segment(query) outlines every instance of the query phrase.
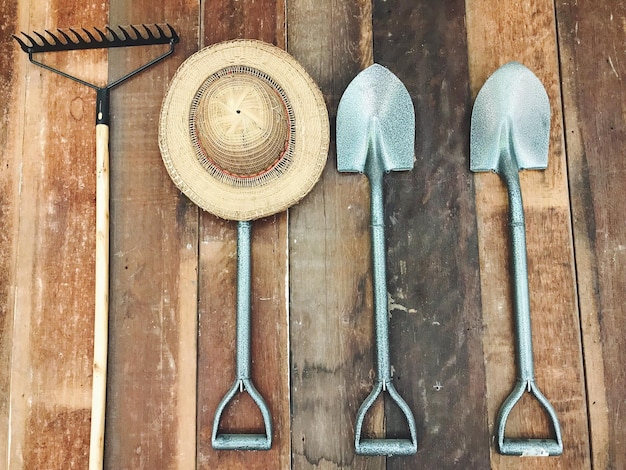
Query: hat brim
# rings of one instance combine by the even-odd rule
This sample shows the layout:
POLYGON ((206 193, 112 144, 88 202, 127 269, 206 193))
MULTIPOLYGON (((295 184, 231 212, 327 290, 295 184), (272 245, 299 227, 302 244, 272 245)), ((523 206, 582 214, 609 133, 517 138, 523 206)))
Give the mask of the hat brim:
POLYGON ((203 49, 189 57, 179 68, 172 79, 162 105, 159 126, 159 144, 164 163, 170 176, 178 188, 198 206, 222 218, 234 220, 251 220, 280 212, 301 200, 312 188, 320 177, 327 158, 329 142, 329 123, 327 109, 321 92, 310 76, 294 58, 286 52, 274 46, 260 41, 248 40, 234 40, 213 45, 203 49), (226 67, 239 65, 255 68, 270 77, 282 88, 292 107, 295 130, 293 160, 285 172, 265 184, 250 186, 240 186, 224 183, 207 171, 200 162, 193 145, 190 129, 190 111, 194 97, 207 78, 226 67))

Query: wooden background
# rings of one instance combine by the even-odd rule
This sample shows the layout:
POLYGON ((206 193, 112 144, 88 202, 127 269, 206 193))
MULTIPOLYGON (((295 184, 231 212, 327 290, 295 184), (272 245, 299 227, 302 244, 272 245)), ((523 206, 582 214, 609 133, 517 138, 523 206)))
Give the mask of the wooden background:
MULTIPOLYGON (((105 466, 110 469, 487 469, 626 469, 626 343, 624 310, 626 270, 626 130, 626 7, 622 1, 490 0, 193 0, 81 2, 74 0, 4 0, 0 12, 0 469, 84 469, 88 459, 93 323, 95 147, 93 91, 31 65, 9 35, 46 28, 170 22, 182 37, 174 56, 112 92, 111 165, 111 300, 105 466), (374 353, 369 246, 369 195, 365 177, 336 173, 334 140, 322 179, 301 205, 253 224, 253 379, 272 410, 275 446, 268 452, 215 452, 209 446, 214 410, 234 378, 235 225, 200 211, 175 189, 164 169, 156 142, 159 107, 171 75, 185 58, 206 45, 239 37, 260 39, 289 50, 318 82, 328 105, 333 137, 337 104, 346 86, 359 71, 375 61, 389 67, 407 85, 416 109, 415 170, 385 177, 391 350, 395 384, 415 414, 420 448, 414 457, 358 457, 353 452, 355 414, 373 383, 374 353), (493 442, 494 415, 515 381, 509 278, 505 188, 496 175, 469 173, 469 123, 473 99, 486 79, 499 65, 517 59, 536 73, 548 91, 552 108, 549 167, 545 172, 527 171, 521 177, 526 213, 536 380, 562 420, 564 456, 544 459, 499 456, 493 442)), ((153 56, 156 48, 73 52, 46 59, 100 85, 153 56)), ((510 417, 508 432, 520 436, 549 433, 546 419, 533 401, 527 400, 510 417)), ((367 419, 368 434, 402 434, 404 425, 398 412, 380 403, 367 419)), ((262 419, 244 395, 223 420, 224 429, 260 429, 262 419)))

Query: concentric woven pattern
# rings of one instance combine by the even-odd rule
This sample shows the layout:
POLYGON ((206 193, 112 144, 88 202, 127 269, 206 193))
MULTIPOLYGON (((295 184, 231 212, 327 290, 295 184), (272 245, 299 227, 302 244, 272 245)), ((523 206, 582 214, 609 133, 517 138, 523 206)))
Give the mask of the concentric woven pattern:
POLYGON ((306 71, 285 51, 260 41, 236 40, 210 46, 189 57, 179 68, 172 80, 162 106, 159 131, 159 143, 164 163, 175 185, 195 203, 204 209, 223 218, 235 220, 250 220, 279 212, 296 203, 310 191, 321 175, 327 156, 329 141, 329 127, 327 110, 321 93, 306 71))

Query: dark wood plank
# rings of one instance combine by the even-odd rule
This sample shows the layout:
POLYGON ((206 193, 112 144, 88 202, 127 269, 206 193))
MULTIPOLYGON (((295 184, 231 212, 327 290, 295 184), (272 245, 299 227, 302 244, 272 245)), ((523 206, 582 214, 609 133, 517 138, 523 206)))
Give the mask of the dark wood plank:
MULTIPOLYGON (((173 185, 164 167, 158 146, 158 127, 160 107, 169 79, 183 60, 197 49, 199 11, 197 1, 168 1, 157 4, 147 1, 111 1, 110 6, 110 24, 171 23, 181 38, 174 55, 111 91, 111 271, 108 402, 105 441, 105 466, 112 469, 133 468, 195 468, 195 453, 197 299, 198 211, 173 185)), ((113 49, 109 53, 109 76, 113 79, 155 57, 165 50, 166 46, 113 49)))
MULTIPOLYGON (((361 175, 338 174, 336 167, 334 137, 331 141, 329 158, 321 180, 305 200, 290 210, 290 321, 292 360, 291 368, 293 463, 294 468, 337 468, 382 469, 386 463, 384 457, 362 457, 354 455, 354 429, 357 410, 371 389, 375 366, 369 234, 369 188, 366 178, 361 175)), ((328 105, 331 125, 334 130, 337 105, 347 85, 360 70, 371 64, 372 46, 371 5, 369 1, 298 1, 288 3, 288 50, 303 64, 323 91, 328 105)), ((383 420, 382 407, 372 410, 368 424, 368 432, 382 433, 383 420)))
POLYGON ((624 392, 626 381, 623 364, 626 360, 626 321, 624 317, 626 266, 626 223, 626 206, 622 197, 626 192, 626 161, 623 157, 623 149, 626 138, 626 87, 622 79, 626 74, 626 55, 624 49, 626 38, 626 6, 620 1, 602 2, 556 2, 562 78, 566 146, 568 158, 568 173, 573 214, 576 261, 587 382, 593 469, 626 468, 626 450, 622 443, 626 441, 626 427, 624 423, 624 392))
MULTIPOLYGON (((512 60, 523 63, 535 73, 544 85, 550 99, 552 113, 549 161, 547 171, 523 171, 520 176, 525 209, 532 326, 536 379, 537 384, 554 406, 561 423, 565 451, 561 457, 524 459, 499 455, 493 445, 491 449, 492 468, 526 468, 529 464, 536 468, 590 468, 589 440, 579 317, 578 312, 571 223, 563 132, 561 99, 555 30, 554 3, 549 0, 536 0, 503 8, 498 1, 469 2, 466 13, 467 19, 470 83, 474 98, 487 78, 501 65, 512 60)), ((489 425, 492 433, 496 412, 513 385, 515 378, 512 313, 508 257, 507 196, 503 185, 496 174, 476 174, 475 180, 481 274, 481 291, 485 331, 483 344, 485 355, 489 425)), ((545 416, 535 403, 527 401, 513 410, 508 422, 508 435, 529 436, 547 435, 550 431, 545 416)))
MULTIPOLYGON (((93 289, 95 233, 94 227, 95 161, 95 96, 92 90, 28 63, 18 49, 14 56, 18 83, 13 91, 20 93, 14 112, 19 113, 10 132, 13 153, 7 160, 20 182, 13 201, 19 211, 14 276, 10 284, 14 294, 9 312, 13 319, 11 345, 10 401, 8 455, 2 458, 8 468, 86 468, 88 455, 90 418, 94 299, 93 289)), ((79 8, 79 2, 52 1, 43 8, 38 4, 20 3, 14 12, 16 29, 29 31, 73 25, 88 26, 106 23, 107 6, 91 9, 79 8)), ((45 56, 47 63, 97 83, 106 80, 106 52, 99 50, 45 56)), ((6 44, 7 49, 16 49, 16 44, 6 44)))
MULTIPOLYGON (((489 468, 489 457, 485 379, 482 346, 482 326, 476 225, 472 175, 468 170, 468 136, 471 101, 469 93, 464 1, 442 3, 389 0, 374 2, 374 61, 386 66, 404 82, 414 101, 416 116, 415 166, 412 172, 392 173, 385 177, 385 202, 388 249, 388 291, 390 302, 390 345, 395 384, 415 414, 419 440, 418 453, 414 458, 401 457, 388 460, 388 468, 489 468)), ((388 432, 406 436, 406 419, 397 411, 393 415, 388 400, 386 413, 388 432)))
MULTIPOLYGON (((197 439, 199 468, 257 469, 289 467, 290 457, 288 322, 287 271, 287 217, 285 213, 252 222, 252 303, 251 307, 252 355, 252 380, 266 401, 272 414, 273 436, 273 448, 267 452, 233 451, 214 451, 211 446, 211 435, 215 411, 219 402, 230 387, 235 377, 236 222, 224 221, 202 211, 200 223, 198 400, 198 428, 197 439)), ((219 0, 203 3, 201 44, 205 46, 218 42, 238 38, 258 39, 285 48, 284 30, 285 12, 284 2, 274 0, 244 1, 219 0)), ((261 431, 263 426, 260 413, 246 394, 241 394, 224 414, 221 429, 232 432, 261 431)))

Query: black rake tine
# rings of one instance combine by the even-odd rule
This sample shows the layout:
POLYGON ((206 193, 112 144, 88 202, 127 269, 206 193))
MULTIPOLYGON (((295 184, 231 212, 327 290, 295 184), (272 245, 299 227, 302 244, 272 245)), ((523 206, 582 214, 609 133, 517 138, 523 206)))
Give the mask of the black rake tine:
POLYGON ((43 35, 36 31, 32 32, 40 39, 44 46, 53 46, 43 35))
POLYGON ((122 41, 122 40, 114 30, 108 26, 106 26, 107 31, 112 35, 114 41, 122 41))
POLYGON ((143 28, 146 30, 148 37, 148 39, 156 39, 156 38, 151 30, 144 24, 142 24, 143 28))
POLYGON ((122 40, 127 41, 132 40, 132 38, 128 33, 124 27, 120 26, 118 26, 119 29, 124 37, 124 39, 122 40))
POLYGON ((101 39, 102 40, 98 42, 105 42, 109 40, 105 33, 100 29, 96 27, 94 27, 94 30, 97 32, 101 39))
POLYGON ((159 38, 166 38, 167 36, 161 27, 157 24, 154 25, 158 33, 159 38))
POLYGON ((136 39, 139 40, 144 39, 141 33, 138 28, 137 29, 134 25, 130 25, 128 26, 132 29, 136 36, 136 39))
MULTIPOLYGON (((18 42, 23 51, 28 52, 29 47, 21 38, 16 35, 12 35, 14 39, 18 42)), ((22 32, 21 34, 22 34, 28 38, 32 41, 29 36, 22 32)))
POLYGON ((87 36, 89 40, 89 41, 86 42, 93 43, 95 43, 94 44, 99 42, 91 32, 85 28, 82 28, 83 31, 87 36))
POLYGON ((174 43, 177 43, 179 41, 179 37, 175 30, 174 29, 170 24, 166 24, 169 29, 171 35, 170 38, 174 43))
POLYGON ((63 31, 59 29, 57 29, 58 33, 61 34, 66 41, 66 44, 74 44, 74 42, 70 37, 70 36, 63 31))
POLYGON ((51 37, 54 42, 53 45, 55 46, 59 45, 63 45, 63 44, 57 36, 50 31, 46 29, 45 32, 51 37))
POLYGON ((86 42, 84 38, 74 29, 73 28, 69 28, 69 32, 70 30, 76 37, 76 42, 73 41, 71 42, 75 45, 81 44, 85 44, 86 42))

